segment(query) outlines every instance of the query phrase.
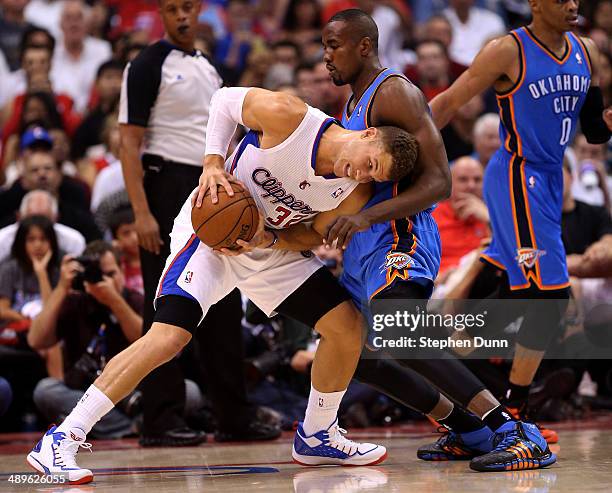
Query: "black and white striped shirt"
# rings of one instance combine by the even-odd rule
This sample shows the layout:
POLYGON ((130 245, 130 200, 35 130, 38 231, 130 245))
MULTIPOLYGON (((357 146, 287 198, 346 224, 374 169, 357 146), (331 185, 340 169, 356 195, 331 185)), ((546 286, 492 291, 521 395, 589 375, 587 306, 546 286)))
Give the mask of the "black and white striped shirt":
POLYGON ((207 58, 198 50, 192 53, 188 53, 166 41, 162 40, 146 48, 126 67, 122 86, 120 106, 119 123, 129 124, 146 127, 143 152, 159 156, 167 160, 193 165, 201 166, 205 151, 205 137, 209 114, 210 102, 213 94, 222 84, 222 80, 217 71, 207 58))

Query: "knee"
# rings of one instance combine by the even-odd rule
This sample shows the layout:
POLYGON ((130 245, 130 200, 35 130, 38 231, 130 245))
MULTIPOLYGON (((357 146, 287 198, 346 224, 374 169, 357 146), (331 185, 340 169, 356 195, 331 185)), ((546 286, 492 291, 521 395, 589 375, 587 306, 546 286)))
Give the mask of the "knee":
POLYGON ((191 339, 191 334, 182 328, 165 324, 161 324, 156 322, 146 334, 140 340, 148 352, 164 362, 171 360, 175 356, 188 344, 191 339))
POLYGON ((329 312, 318 321, 315 328, 323 337, 329 340, 334 340, 341 341, 342 348, 352 351, 360 351, 363 343, 363 336, 365 332, 365 321, 352 303, 347 301, 338 306, 329 312))

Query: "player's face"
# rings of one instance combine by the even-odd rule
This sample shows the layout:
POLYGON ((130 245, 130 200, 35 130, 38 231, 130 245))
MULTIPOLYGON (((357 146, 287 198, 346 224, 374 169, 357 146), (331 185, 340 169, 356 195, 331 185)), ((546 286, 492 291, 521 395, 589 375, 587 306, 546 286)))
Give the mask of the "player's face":
POLYGON ((344 22, 336 21, 327 24, 323 29, 322 40, 324 51, 324 55, 323 59, 335 85, 340 86, 347 84, 351 84, 355 79, 360 69, 361 56, 359 52, 359 44, 355 42, 347 32, 348 28, 344 22))
POLYGON ((189 44, 193 42, 196 27, 201 4, 200 0, 160 0, 160 13, 166 31, 171 40, 178 44, 189 44))
POLYGON ((578 26, 578 18, 579 0, 531 0, 532 9, 533 15, 540 15, 545 19, 547 24, 561 31, 569 31, 578 26))
POLYGON ((356 138, 345 144, 334 165, 334 174, 339 177, 347 177, 362 183, 366 183, 372 181, 382 182, 389 181, 389 175, 388 171, 392 164, 392 157, 384 148, 382 143, 377 137, 376 129, 371 128, 364 131, 358 132, 356 138))

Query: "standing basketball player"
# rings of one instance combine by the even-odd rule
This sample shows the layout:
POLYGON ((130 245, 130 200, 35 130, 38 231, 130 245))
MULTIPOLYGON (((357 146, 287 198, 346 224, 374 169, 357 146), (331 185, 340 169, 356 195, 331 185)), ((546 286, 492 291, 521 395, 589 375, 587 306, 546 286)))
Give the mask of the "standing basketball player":
MULTIPOLYGON (((518 336, 505 402, 518 416, 524 413, 530 386, 549 342, 555 335, 569 295, 569 284, 565 253, 561 238, 561 217, 563 182, 562 163, 564 152, 580 120, 583 132, 590 143, 605 143, 611 136, 603 117, 603 103, 598 78, 599 53, 594 43, 571 32, 578 24, 578 0, 530 0, 533 19, 532 23, 486 45, 466 72, 447 90, 430 102, 437 128, 444 127, 460 107, 490 86, 495 89, 500 110, 502 146, 490 160, 485 172, 484 195, 490 212, 493 240, 481 258, 506 272, 506 285, 502 291, 507 298, 540 300, 557 299, 559 303, 528 304, 518 336)), ((549 439, 557 440, 551 432, 549 439)))
POLYGON ((379 445, 347 441, 337 423, 337 410, 356 366, 362 346, 362 319, 349 297, 322 263, 312 255, 283 250, 282 228, 314 218, 314 227, 319 229, 325 224, 326 212, 338 208, 350 213, 360 209, 370 197, 370 188, 346 176, 348 158, 363 168, 366 162, 376 162, 382 180, 399 179, 412 169, 417 147, 410 135, 394 126, 360 132, 343 129, 325 114, 286 94, 246 88, 225 88, 216 92, 212 100, 206 140, 206 155, 200 187, 185 202, 174 223, 171 239, 171 252, 158 287, 154 324, 145 335, 112 359, 63 423, 49 430, 28 456, 28 462, 42 474, 63 474, 71 482, 90 482, 93 478, 92 471, 77 466, 75 456, 80 446, 90 447, 84 440, 93 425, 155 368, 174 357, 190 340, 194 331, 209 309, 237 287, 266 313, 279 312, 314 327, 322 336, 312 368, 312 388, 304 422, 297 430, 293 458, 303 464, 371 465, 385 460, 387 450, 379 445), (254 198, 273 236, 267 247, 234 257, 220 255, 201 242, 193 232, 191 217, 192 199, 199 205, 208 187, 214 202, 219 184, 225 186, 229 195, 234 194, 227 180, 236 180, 230 173, 235 173, 254 198), (238 122, 252 129, 224 165, 224 157, 238 122))
MULTIPOLYGON (((164 39, 148 47, 126 68, 121 97, 120 127, 121 135, 121 157, 127 189, 134 210, 139 239, 145 295, 144 332, 148 331, 153 320, 153 302, 160 277, 170 250, 170 233, 174 219, 186 198, 197 184, 201 171, 201 160, 205 147, 205 134, 211 96, 223 84, 215 68, 203 54, 194 48, 195 33, 201 2, 186 0, 160 0, 159 6, 166 33, 164 39)), ((236 291, 212 309, 204 323, 212 327, 223 325, 224 331, 213 330, 197 338, 202 356, 202 364, 208 377, 207 389, 218 426, 216 439, 248 440, 277 438, 281 431, 255 419, 255 408, 247 402, 243 365, 241 313, 241 295, 236 291)), ((173 359, 159 368, 143 381, 143 423, 140 442, 142 446, 168 446, 195 445, 207 439, 204 432, 187 428, 183 415, 185 400, 184 378, 178 360, 173 359)))
MULTIPOLYGON (((447 179, 448 165, 439 134, 430 117, 424 97, 400 72, 382 67, 377 56, 378 29, 372 18, 360 10, 350 9, 334 15, 323 30, 324 58, 333 81, 339 85, 350 83, 354 94, 347 104, 342 123, 349 128, 358 129, 374 125, 395 125, 414 133, 419 143, 419 158, 413 178, 396 184, 388 183, 376 184, 374 196, 359 214, 337 218, 329 229, 327 242, 337 239, 345 245, 344 263, 345 269, 341 281, 359 305, 369 304, 373 314, 382 309, 381 299, 411 300, 412 310, 424 309, 426 299, 430 296, 440 261, 439 235, 429 209, 446 193, 439 180, 447 179)), ((455 359, 444 357, 441 351, 440 359, 426 360, 413 358, 397 360, 403 365, 415 370, 419 375, 412 374, 410 386, 415 391, 400 400, 431 416, 453 431, 434 444, 419 448, 418 457, 427 460, 469 459, 490 451, 494 432, 500 442, 510 435, 522 447, 526 447, 535 460, 523 461, 522 468, 544 467, 556 461, 537 429, 532 425, 516 422, 477 378, 455 359), (427 384, 420 375, 424 376, 447 394, 483 420, 473 419, 444 396, 427 384)), ((387 371, 385 361, 370 357, 361 360, 355 374, 358 379, 394 396, 398 395, 397 390, 387 382, 382 370, 387 371)), ((484 467, 477 456, 470 464, 473 469, 485 471, 504 470, 505 463, 484 467)), ((507 462, 523 459, 514 455, 507 462)))

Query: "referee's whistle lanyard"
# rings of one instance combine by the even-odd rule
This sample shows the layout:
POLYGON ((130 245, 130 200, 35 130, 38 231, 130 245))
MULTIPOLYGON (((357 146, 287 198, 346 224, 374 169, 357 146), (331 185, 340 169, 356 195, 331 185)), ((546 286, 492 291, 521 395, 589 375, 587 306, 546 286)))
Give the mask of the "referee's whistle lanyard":
POLYGON ((105 333, 107 327, 105 323, 101 323, 98 330, 97 334, 93 337, 88 346, 86 352, 93 356, 98 356, 100 364, 101 369, 104 369, 106 363, 107 343, 105 333))

